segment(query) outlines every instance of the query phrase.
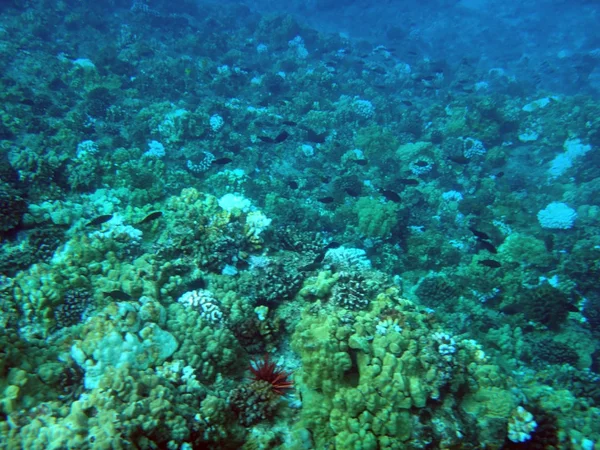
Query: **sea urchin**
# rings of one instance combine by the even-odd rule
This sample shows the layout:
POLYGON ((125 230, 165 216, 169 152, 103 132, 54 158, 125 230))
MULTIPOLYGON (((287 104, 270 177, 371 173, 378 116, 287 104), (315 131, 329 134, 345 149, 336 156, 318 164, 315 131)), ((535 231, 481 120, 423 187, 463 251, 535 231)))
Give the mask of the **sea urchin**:
POLYGON ((287 379, 290 375, 275 363, 270 361, 268 353, 259 360, 255 360, 248 366, 253 375, 253 381, 263 381, 269 383, 273 392, 279 395, 284 395, 285 391, 293 387, 293 382, 287 379))

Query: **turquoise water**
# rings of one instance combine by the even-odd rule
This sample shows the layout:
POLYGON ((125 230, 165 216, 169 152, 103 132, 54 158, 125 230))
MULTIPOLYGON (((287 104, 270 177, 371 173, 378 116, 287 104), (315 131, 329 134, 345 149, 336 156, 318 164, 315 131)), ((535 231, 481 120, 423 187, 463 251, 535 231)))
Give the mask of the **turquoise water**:
POLYGON ((0 449, 593 449, 600 438, 600 291, 600 203, 600 43, 595 30, 600 8, 596 3, 547 1, 528 4, 492 1, 381 2, 353 1, 270 2, 58 1, 3 2, 0 16, 0 449))

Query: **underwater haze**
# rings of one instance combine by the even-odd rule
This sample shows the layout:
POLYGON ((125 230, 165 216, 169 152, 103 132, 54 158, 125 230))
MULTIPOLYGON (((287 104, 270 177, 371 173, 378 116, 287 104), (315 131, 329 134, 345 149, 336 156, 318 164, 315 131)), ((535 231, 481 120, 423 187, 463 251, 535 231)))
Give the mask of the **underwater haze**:
POLYGON ((0 10, 0 450, 166 449, 406 450, 555 449, 592 450, 600 447, 600 37, 600 4, 594 1, 402 0, 239 0, 4 0, 0 10))

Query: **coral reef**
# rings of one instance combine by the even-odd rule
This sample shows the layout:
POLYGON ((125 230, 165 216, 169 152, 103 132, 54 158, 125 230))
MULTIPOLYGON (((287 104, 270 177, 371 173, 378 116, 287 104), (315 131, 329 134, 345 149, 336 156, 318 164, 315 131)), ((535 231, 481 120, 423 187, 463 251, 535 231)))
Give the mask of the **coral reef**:
MULTIPOLYGON (((259 11, 264 2, 168 2, 161 0, 94 2, 30 0, 5 2, 0 13, 0 241, 0 449, 16 449, 424 449, 594 448, 600 441, 600 298, 597 283, 600 272, 600 163, 600 106, 597 101, 599 52, 590 39, 575 40, 579 28, 551 27, 540 48, 514 46, 520 61, 498 60, 495 51, 473 59, 465 42, 492 33, 508 48, 515 39, 480 18, 491 14, 472 5, 419 6, 419 16, 431 18, 426 26, 381 15, 382 28, 366 23, 349 34, 333 32, 345 20, 388 10, 386 1, 361 10, 359 2, 349 2, 327 32, 314 27, 336 14, 336 2, 296 2, 259 11), (311 26, 297 20, 303 10, 318 11, 311 26), (381 43, 357 38, 362 33, 378 33, 381 43)), ((509 6, 495 2, 490 9, 500 22, 509 20, 529 31, 528 16, 506 16, 509 6)), ((599 14, 592 1, 576 12, 583 23, 599 14)), ((569 3, 552 13, 573 25, 569 3)), ((402 17, 417 13, 407 4, 402 17)))

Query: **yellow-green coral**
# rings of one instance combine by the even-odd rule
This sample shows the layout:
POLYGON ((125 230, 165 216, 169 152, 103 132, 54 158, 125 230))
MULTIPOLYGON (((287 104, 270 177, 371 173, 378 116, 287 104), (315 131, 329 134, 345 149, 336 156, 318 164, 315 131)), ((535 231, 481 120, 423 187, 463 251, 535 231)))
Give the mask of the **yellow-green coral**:
POLYGON ((358 231, 365 236, 371 238, 386 238, 391 232, 398 222, 397 214, 399 209, 395 203, 391 202, 384 202, 374 198, 362 197, 356 203, 354 209, 358 219, 358 231))
MULTIPOLYGON (((426 324, 428 316, 418 312, 412 303, 399 298, 394 288, 385 293, 380 293, 372 303, 371 310, 354 313, 328 310, 317 305, 306 307, 292 339, 292 345, 302 358, 302 368, 295 376, 296 383, 303 396, 303 408, 297 429, 310 429, 317 448, 323 448, 334 443, 336 448, 365 449, 387 448, 391 449, 418 448, 422 429, 414 427, 414 411, 427 406, 432 399, 438 400, 443 396, 442 388, 458 391, 466 389, 474 399, 488 398, 484 391, 479 392, 475 386, 507 393, 509 406, 513 406, 511 394, 504 390, 501 378, 494 376, 498 369, 488 363, 485 355, 478 344, 471 340, 455 338, 426 324), (473 377, 477 382, 467 389, 467 377, 473 377)), ((458 410, 430 409, 430 413, 455 427, 454 435, 448 429, 443 441, 453 445, 459 444, 459 424, 441 418, 448 414, 459 415, 458 410)), ((505 437, 496 430, 488 435, 481 427, 482 442, 494 442, 505 437)), ((494 417, 504 424, 510 414, 510 407, 506 415, 494 411, 494 417)))

